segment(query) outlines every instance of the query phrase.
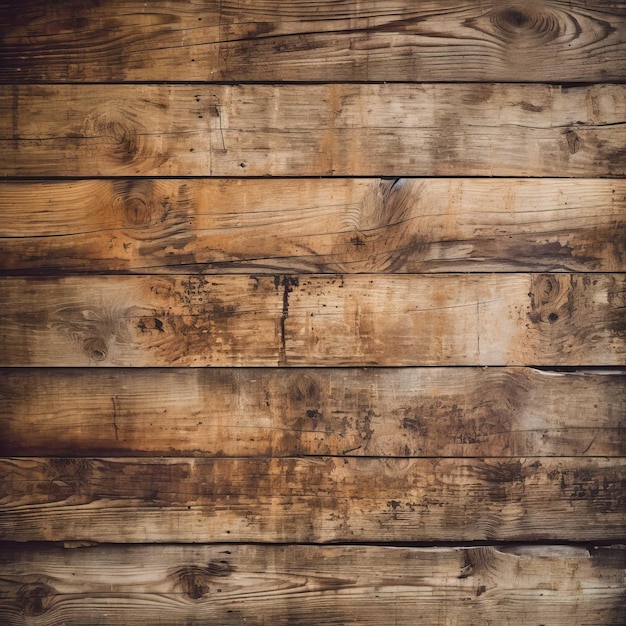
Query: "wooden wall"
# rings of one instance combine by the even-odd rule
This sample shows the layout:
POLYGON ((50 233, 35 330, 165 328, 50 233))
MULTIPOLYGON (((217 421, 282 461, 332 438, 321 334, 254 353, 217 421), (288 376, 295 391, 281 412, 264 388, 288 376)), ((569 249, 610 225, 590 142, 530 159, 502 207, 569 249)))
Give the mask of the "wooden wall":
POLYGON ((90 0, 0 2, 0 510, 0 622, 4 624, 247 624, 616 625, 626 623, 626 66, 626 2, 610 0, 456 1, 90 0))

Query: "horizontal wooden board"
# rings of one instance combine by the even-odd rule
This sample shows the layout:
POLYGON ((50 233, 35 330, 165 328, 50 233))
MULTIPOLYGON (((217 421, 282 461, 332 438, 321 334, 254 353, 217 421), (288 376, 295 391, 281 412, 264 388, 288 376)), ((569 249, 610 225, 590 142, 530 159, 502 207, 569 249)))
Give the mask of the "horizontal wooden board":
POLYGON ((4 366, 165 366, 386 365, 623 365, 626 357, 626 274, 511 274, 443 275, 251 276, 101 276, 30 278, 7 277, 0 279, 0 364, 4 366))
POLYGON ((265 369, 251 368, 223 369, 18 369, 0 370, 0 456, 259 456, 334 455, 357 456, 626 456, 626 371, 549 372, 522 368, 471 368, 265 369))
POLYGON ((230 273, 306 272, 321 273, 484 271, 528 270, 533 271, 626 271, 626 180, 578 179, 408 179, 145 179, 0 182, 0 272, 13 274, 99 272, 165 273, 191 271, 230 273))
POLYGON ((617 541, 623 539, 626 522, 626 464, 623 459, 583 458, 400 459, 396 458, 320 457, 313 458, 227 459, 78 459, 0 458, 0 541, 89 541, 123 543, 162 542, 314 542, 516 541, 537 540, 580 541, 617 541))
POLYGON ((594 177, 626 175, 626 85, 596 85, 565 88, 547 85, 495 84, 157 85, 14 85, 0 86, 0 171, 6 176, 318 176, 322 175, 375 176, 535 176, 594 177))
POLYGON ((304 81, 590 81, 623 80, 626 61, 626 8, 622 1, 595 0, 591 2, 564 0, 506 3, 490 0, 455 2, 451 0, 391 1, 320 0, 316 2, 267 0, 178 2, 170 0, 147 4, 138 0, 123 0, 116 3, 21 0, 19 4, 4 1, 0 6, 0 79, 6 81, 279 81, 283 80, 304 81))
POLYGON ((6 626, 32 621, 43 624, 84 624, 88 614, 91 624, 127 625, 153 623, 187 626, 194 624, 346 624, 396 625, 471 626, 478 624, 520 624, 549 624, 553 626, 603 626, 623 623, 626 618, 624 571, 626 563, 624 547, 585 548, 552 546, 421 548, 358 546, 271 546, 222 544, 211 546, 102 546, 74 550, 45 546, 24 548, 4 545, 1 551, 0 618, 6 626))

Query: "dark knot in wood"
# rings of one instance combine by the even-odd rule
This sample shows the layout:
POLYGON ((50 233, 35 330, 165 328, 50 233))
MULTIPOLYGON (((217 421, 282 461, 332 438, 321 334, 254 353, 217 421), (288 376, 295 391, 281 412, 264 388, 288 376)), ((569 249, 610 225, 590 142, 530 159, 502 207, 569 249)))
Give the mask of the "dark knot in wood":
POLYGON ((56 594, 56 590, 48 584, 41 582, 22 585, 17 593, 17 598, 23 612, 26 616, 33 617, 41 616, 49 610, 52 598, 56 594))
POLYGON ((495 34, 504 40, 519 42, 527 40, 534 44, 538 42, 545 43, 553 41, 562 35, 564 30, 561 26, 559 17, 535 6, 521 4, 507 6, 494 10, 490 15, 491 26, 495 34))

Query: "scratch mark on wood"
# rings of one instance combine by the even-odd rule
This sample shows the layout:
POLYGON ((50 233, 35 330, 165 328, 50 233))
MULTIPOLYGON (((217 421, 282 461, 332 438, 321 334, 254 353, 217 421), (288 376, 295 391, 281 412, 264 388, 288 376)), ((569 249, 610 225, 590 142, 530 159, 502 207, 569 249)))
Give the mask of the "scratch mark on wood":
POLYGON ((113 406, 113 425, 115 433, 115 438, 117 442, 119 440, 119 436, 117 420, 118 410, 119 412, 118 397, 114 396, 111 398, 113 406))
POLYGON ((279 352, 279 364, 284 366, 287 362, 285 325, 289 312, 289 295, 292 291, 292 288, 299 285, 299 280, 297 277, 283 276, 282 278, 279 276, 274 276, 274 285, 277 290, 282 284, 283 290, 283 298, 281 316, 279 322, 280 341, 279 352))

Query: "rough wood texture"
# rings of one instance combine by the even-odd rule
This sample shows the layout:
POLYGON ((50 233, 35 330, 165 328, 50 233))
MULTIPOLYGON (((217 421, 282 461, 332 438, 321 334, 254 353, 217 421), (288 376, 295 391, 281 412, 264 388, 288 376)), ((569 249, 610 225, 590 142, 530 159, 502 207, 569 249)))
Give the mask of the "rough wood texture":
POLYGON ((1 549, 0 618, 6 626, 32 621, 41 624, 95 624, 106 625, 160 623, 184 626, 199 624, 339 624, 463 626, 533 624, 557 626, 602 626, 625 623, 626 613, 623 606, 625 555, 624 547, 583 548, 556 546, 421 548, 354 546, 265 546, 224 544, 212 546, 103 546, 74 550, 37 546, 27 550, 5 545, 1 549))
POLYGON ((4 366, 105 366, 340 365, 623 365, 626 354, 626 274, 519 274, 467 275, 367 275, 294 277, 290 276, 93 276, 58 278, 0 278, 0 364, 4 366))
POLYGON ((626 62, 626 8, 623 1, 546 1, 506 3, 490 0, 455 2, 451 0, 341 1, 322 0, 317 2, 268 0, 179 2, 173 0, 148 3, 132 0, 119 2, 21 0, 0 3, 0 79, 6 81, 232 81, 476 81, 623 81, 626 62))
POLYGON ((0 182, 0 271, 7 273, 66 273, 103 272, 168 273, 184 270, 227 273, 264 272, 306 272, 323 273, 481 271, 525 270, 626 271, 626 180, 519 179, 297 179, 126 179, 20 182, 0 182))
POLYGON ((519 368, 290 369, 201 369, 99 369, 0 370, 0 454, 7 456, 261 456, 336 455, 359 456, 626 456, 626 371, 587 371, 559 373, 519 368))
POLYGON ((597 85, 566 88, 546 85, 493 84, 379 84, 371 85, 329 84, 321 85, 95 85, 0 86, 0 170, 6 176, 269 176, 345 175, 352 176, 536 176, 597 177, 626 175, 626 85, 597 85))
POLYGON ((478 540, 507 541, 546 540, 571 541, 620 541, 626 524, 626 467, 621 459, 581 458, 400 459, 396 458, 319 457, 311 458, 189 459, 68 459, 16 458, 0 459, 0 541, 192 542, 241 541, 290 543, 347 542, 473 541, 478 540))

